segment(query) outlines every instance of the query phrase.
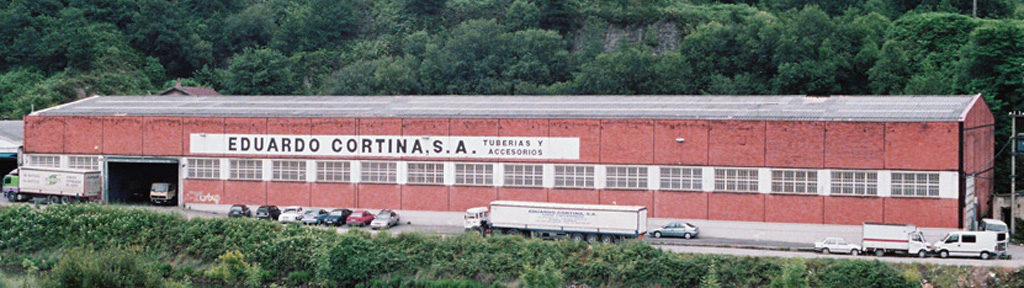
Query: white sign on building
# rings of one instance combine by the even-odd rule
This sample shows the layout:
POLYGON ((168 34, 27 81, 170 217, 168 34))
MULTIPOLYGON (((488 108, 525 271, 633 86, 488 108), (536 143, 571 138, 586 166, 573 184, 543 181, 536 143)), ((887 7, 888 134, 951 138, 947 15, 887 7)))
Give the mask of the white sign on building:
POLYGON ((464 158, 541 159, 579 160, 579 138, 559 137, 509 137, 487 136, 415 136, 289 135, 245 134, 224 134, 194 133, 190 136, 190 153, 195 154, 264 155, 286 156, 391 157, 464 158))

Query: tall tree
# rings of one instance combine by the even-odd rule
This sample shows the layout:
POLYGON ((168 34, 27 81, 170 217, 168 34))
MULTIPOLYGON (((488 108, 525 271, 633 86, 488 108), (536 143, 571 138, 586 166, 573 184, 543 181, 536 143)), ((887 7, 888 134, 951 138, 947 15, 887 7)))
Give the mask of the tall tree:
POLYGON ((254 49, 248 48, 234 58, 226 73, 224 91, 231 94, 244 95, 288 95, 294 93, 300 86, 292 70, 292 64, 287 57, 277 50, 268 48, 254 49))

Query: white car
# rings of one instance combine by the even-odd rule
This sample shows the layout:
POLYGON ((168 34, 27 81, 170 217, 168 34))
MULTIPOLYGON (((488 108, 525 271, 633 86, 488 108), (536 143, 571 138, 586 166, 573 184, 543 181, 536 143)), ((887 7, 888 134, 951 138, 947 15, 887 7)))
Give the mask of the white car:
POLYGON ((301 221, 303 214, 303 208, 296 206, 291 206, 287 207, 284 207, 278 219, 280 223, 285 223, 297 221, 301 221))
POLYGON ((834 237, 826 237, 823 241, 815 242, 815 251, 821 252, 825 254, 836 253, 841 253, 855 255, 859 255, 861 250, 861 246, 854 244, 849 243, 842 238, 834 237))

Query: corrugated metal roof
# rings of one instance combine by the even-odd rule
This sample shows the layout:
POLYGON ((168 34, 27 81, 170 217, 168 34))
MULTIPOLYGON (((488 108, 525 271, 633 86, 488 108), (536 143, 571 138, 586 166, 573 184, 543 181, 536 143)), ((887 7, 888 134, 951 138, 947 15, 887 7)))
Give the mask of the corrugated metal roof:
POLYGON ((14 121, 0 121, 0 153, 18 153, 18 148, 22 146, 24 137, 23 136, 23 121, 18 120, 14 121))
POLYGON ((23 136, 23 121, 19 120, 13 120, 9 121, 0 121, 0 137, 11 141, 18 142, 22 142, 24 137, 23 136))
POLYGON ((452 118, 551 118, 574 119, 653 119, 768 120, 929 122, 958 121, 977 95, 919 96, 839 96, 817 97, 795 95, 791 96, 218 96, 196 97, 132 96, 97 96, 36 112, 32 115, 49 116, 80 115, 85 116, 172 116, 195 117, 313 117, 452 118))

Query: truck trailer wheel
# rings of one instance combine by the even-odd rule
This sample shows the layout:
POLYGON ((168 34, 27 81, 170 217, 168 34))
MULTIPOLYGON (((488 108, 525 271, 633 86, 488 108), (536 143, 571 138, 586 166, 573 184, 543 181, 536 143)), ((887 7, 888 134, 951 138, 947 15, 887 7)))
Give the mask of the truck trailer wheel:
POLYGON ((875 249, 874 252, 875 256, 880 257, 884 256, 884 250, 879 249, 875 249))
POLYGON ((592 244, 598 242, 599 240, 599 236, 595 234, 587 234, 586 236, 586 240, 587 242, 592 244))
POLYGON ((571 234, 570 238, 573 242, 577 242, 577 243, 581 242, 585 240, 583 235, 579 233, 575 233, 571 234))
POLYGON ((602 235, 601 238, 601 242, 607 244, 611 244, 615 242, 615 240, 613 236, 611 235, 602 235))
POLYGON ((59 204, 59 198, 56 196, 49 196, 47 199, 47 203, 51 205, 58 204, 59 204))
POLYGON ((512 228, 514 229, 510 229, 507 233, 509 235, 517 235, 522 236, 522 234, 518 229, 512 228))
POLYGON ((60 201, 61 201, 62 204, 71 204, 71 198, 67 196, 62 196, 60 201))

